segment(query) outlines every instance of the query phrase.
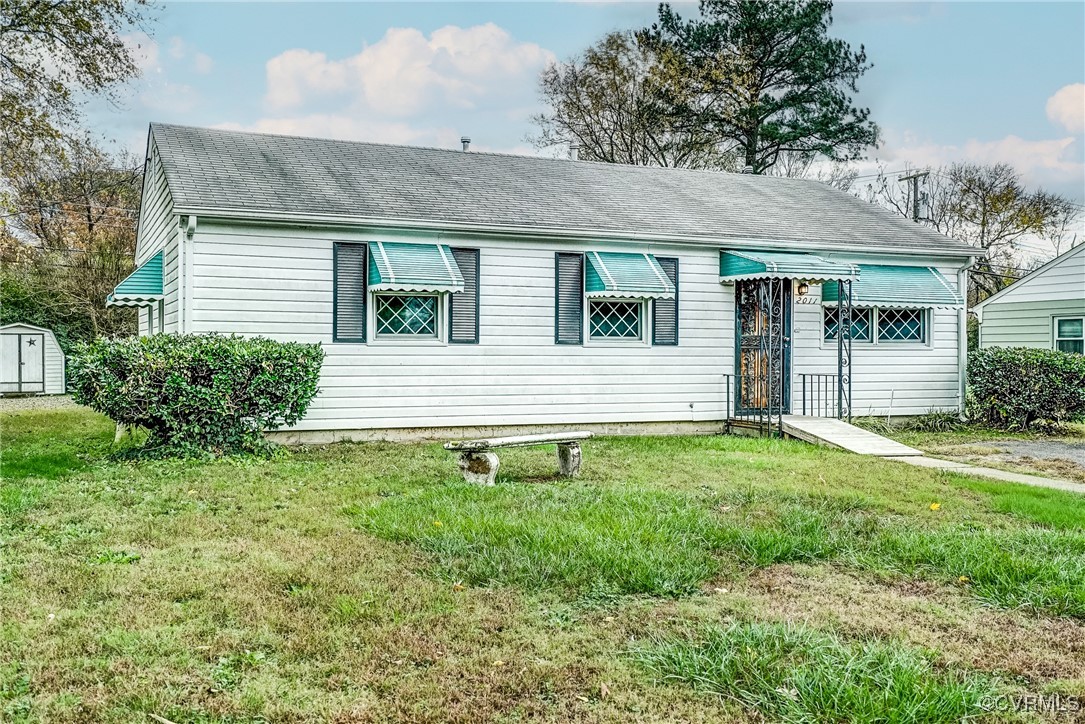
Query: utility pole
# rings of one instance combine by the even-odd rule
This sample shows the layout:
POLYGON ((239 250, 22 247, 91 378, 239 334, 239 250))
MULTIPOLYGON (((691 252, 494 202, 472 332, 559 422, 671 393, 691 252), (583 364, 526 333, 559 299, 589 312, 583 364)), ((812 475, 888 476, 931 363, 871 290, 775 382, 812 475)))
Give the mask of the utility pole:
POLYGON ((898 177, 898 181, 910 181, 912 188, 911 194, 912 206, 912 220, 918 223, 920 219, 920 206, 919 183, 920 179, 924 179, 929 175, 929 171, 922 171, 898 177))

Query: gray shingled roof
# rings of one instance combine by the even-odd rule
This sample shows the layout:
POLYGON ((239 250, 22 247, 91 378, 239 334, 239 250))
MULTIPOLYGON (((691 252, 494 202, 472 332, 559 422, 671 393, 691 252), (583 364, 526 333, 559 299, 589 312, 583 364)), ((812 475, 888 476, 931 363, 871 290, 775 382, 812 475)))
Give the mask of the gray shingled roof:
POLYGON ((819 182, 742 174, 646 167, 250 133, 160 124, 150 125, 177 208, 193 211, 230 210, 254 215, 281 212, 310 216, 326 215, 551 230, 698 237, 714 241, 732 239, 898 248, 903 251, 968 252, 970 247, 819 182))

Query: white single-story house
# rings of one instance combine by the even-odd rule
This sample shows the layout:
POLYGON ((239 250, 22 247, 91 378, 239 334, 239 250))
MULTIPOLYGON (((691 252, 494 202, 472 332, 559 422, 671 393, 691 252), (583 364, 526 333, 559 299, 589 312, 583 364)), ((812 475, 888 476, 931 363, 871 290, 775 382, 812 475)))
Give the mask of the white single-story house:
POLYGON ((66 390, 65 356, 53 332, 49 329, 33 325, 16 323, 0 326, 0 394, 64 394, 66 390))
POLYGON ((1065 252, 973 307, 979 322, 979 344, 980 348, 997 347, 1028 347, 1049 349, 1075 353, 1085 353, 1085 243, 1065 252))
POLYGON ((719 431, 728 420, 762 414, 918 414, 962 406, 966 335, 962 290, 975 249, 818 182, 774 177, 339 141, 151 124, 148 142, 143 204, 138 224, 137 271, 113 294, 113 302, 140 306, 140 332, 221 332, 321 343, 326 353, 318 396, 292 432, 300 439, 354 439, 583 427, 611 432, 719 431))

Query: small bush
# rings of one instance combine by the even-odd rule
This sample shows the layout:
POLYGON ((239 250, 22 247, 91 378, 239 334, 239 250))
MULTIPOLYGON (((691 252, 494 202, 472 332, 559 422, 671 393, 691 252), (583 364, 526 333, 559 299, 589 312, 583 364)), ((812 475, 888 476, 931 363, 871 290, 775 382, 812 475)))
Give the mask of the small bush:
POLYGON ((318 344, 285 343, 258 337, 164 334, 122 339, 102 339, 79 345, 69 362, 69 386, 73 391, 73 399, 123 424, 145 428, 150 434, 140 454, 154 456, 198 456, 266 452, 271 448, 261 433, 299 421, 315 396, 323 352, 318 344))
POLYGON ((969 356, 968 369, 970 416, 973 420, 997 427, 1011 429, 1027 429, 1034 421, 1043 420, 1055 422, 1072 421, 1085 416, 1085 356, 1049 350, 1026 348, 990 348, 973 351, 969 356))

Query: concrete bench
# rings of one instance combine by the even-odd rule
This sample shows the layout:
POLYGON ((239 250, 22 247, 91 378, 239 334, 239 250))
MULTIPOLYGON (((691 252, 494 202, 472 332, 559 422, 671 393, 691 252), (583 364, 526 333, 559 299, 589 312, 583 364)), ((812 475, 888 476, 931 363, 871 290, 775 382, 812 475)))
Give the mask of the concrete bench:
POLYGON ((499 465, 499 458, 492 450, 502 448, 557 444, 560 475, 567 477, 576 476, 579 472, 581 461, 580 442, 592 437, 593 433, 586 431, 529 435, 510 437, 449 442, 444 445, 447 450, 459 452, 459 465, 466 481, 483 485, 494 485, 499 465))

